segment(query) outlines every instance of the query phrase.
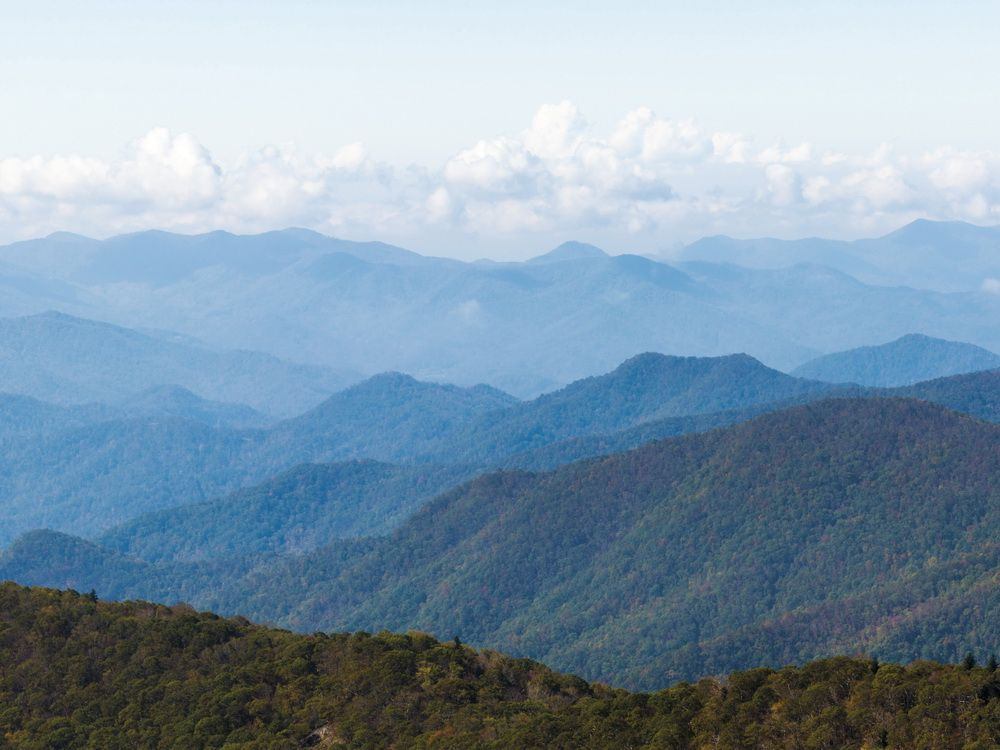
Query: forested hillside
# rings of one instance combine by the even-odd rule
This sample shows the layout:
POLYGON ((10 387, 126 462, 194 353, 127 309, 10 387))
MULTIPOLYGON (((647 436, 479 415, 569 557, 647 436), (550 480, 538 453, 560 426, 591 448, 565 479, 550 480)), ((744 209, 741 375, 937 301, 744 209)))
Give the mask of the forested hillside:
MULTIPOLYGON (((302 463, 365 459, 486 469, 502 465, 545 466, 600 452, 603 439, 585 446, 565 447, 535 458, 531 453, 568 438, 592 436, 643 425, 666 415, 705 412, 720 407, 760 410, 792 397, 807 399, 829 392, 832 386, 791 378, 744 356, 700 359, 647 354, 631 359, 607 375, 591 378, 525 403, 486 385, 467 388, 418 381, 400 373, 381 374, 335 394, 300 416, 260 429, 236 429, 236 424, 254 424, 253 412, 197 399, 175 389, 157 389, 115 408, 31 406, 9 403, 16 415, 10 431, 24 438, 11 441, 0 462, 0 545, 26 530, 45 527, 93 536, 150 511, 209 500, 265 480, 302 463)), ((717 419, 675 422, 652 434, 659 437, 739 418, 727 414, 717 419)), ((646 432, 622 436, 621 449, 651 439, 646 432)), ((384 505, 407 506, 406 498, 387 498, 384 505)))
POLYGON ((214 559, 245 555, 301 553, 330 544, 334 540, 388 533, 424 502, 469 478, 475 472, 464 466, 397 466, 366 460, 341 463, 298 466, 263 483, 212 501, 188 504, 143 515, 101 535, 97 541, 105 547, 149 561, 168 560, 185 561, 214 559))
POLYGON ((538 663, 440 641, 419 632, 296 635, 190 609, 137 602, 111 605, 79 593, 0 584, 0 747, 22 750, 49 748, 123 750, 141 747, 214 748, 538 748, 758 748, 762 747, 843 748, 907 747, 983 749, 995 746, 1000 735, 1000 680, 994 667, 920 662, 903 667, 866 658, 835 658, 777 671, 762 669, 677 685, 652 694, 632 694, 554 672, 538 663))
POLYGON ((1000 614, 1000 591, 991 578, 1000 557, 993 530, 1000 524, 1000 428, 917 400, 844 398, 799 406, 711 432, 660 441, 626 453, 575 463, 547 473, 503 472, 485 475, 426 504, 388 537, 339 542, 299 557, 149 564, 60 535, 34 534, 13 545, 0 560, 0 575, 28 583, 95 588, 108 597, 190 601, 226 612, 238 612, 298 629, 419 629, 545 660, 556 667, 622 685, 645 688, 755 665, 777 665, 860 648, 903 661, 917 656, 956 660, 966 649, 1000 650, 988 621, 1000 614))

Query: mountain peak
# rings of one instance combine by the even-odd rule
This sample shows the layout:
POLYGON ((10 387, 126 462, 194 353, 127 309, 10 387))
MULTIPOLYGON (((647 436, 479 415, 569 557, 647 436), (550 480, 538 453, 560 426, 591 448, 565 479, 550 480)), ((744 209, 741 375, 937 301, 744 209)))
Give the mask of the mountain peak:
POLYGON ((566 241, 548 252, 530 259, 529 263, 545 263, 584 259, 609 257, 608 253, 595 245, 574 241, 566 241))
POLYGON ((1000 227, 995 226, 982 226, 962 221, 938 221, 921 218, 913 221, 888 234, 881 238, 905 242, 940 242, 960 238, 971 237, 994 234, 1000 227))
POLYGON ((829 382, 851 382, 866 386, 887 387, 905 386, 921 381, 1000 367, 1000 356, 988 350, 972 344, 936 338, 921 333, 910 333, 882 345, 866 346, 825 355, 804 364, 794 370, 793 375, 829 382))

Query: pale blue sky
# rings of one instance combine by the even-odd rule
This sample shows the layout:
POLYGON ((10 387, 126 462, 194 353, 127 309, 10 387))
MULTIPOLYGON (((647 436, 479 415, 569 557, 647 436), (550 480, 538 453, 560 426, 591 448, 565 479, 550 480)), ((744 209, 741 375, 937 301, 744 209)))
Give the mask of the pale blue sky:
POLYGON ((1 5, 0 86, 4 99, 0 141, 6 154, 73 150, 110 156, 127 141, 157 125, 193 133, 219 153, 290 141, 325 151, 359 139, 390 160, 438 161, 481 137, 517 130, 539 105, 570 98, 596 124, 610 127, 625 111, 645 105, 668 117, 695 117, 709 130, 739 130, 766 139, 806 140, 843 149, 896 140, 904 145, 985 148, 995 145, 1000 109, 997 73, 1000 68, 1000 2, 852 2, 622 2, 351 2, 175 0, 168 2, 6 0, 1 5))
MULTIPOLYGON (((869 154, 886 142, 912 162, 941 147, 980 154, 997 152, 1000 3, 994 0, 839 2, 538 2, 334 2, 230 0, 121 1, 3 0, 0 4, 0 158, 78 154, 113 164, 132 153, 135 141, 155 127, 192 135, 225 170, 254 150, 273 144, 309 155, 333 155, 346 144, 361 141, 371 159, 398 171, 414 163, 433 176, 455 155, 484 139, 522 134, 541 105, 572 101, 595 137, 608 138, 626 114, 644 106, 669 121, 693 118, 704 133, 740 133, 758 149, 809 143, 813 154, 869 154)), ((26 231, 28 208, 0 204, 0 239, 26 231)), ((713 176, 695 179, 708 194, 732 181, 771 190, 758 175, 713 176)), ((775 234, 799 229, 763 215, 733 224, 735 233, 774 225, 775 234)), ((993 219, 992 181, 982 200, 960 216, 993 219)), ((800 230, 843 227, 847 218, 812 218, 800 230)), ((695 221, 655 239, 660 245, 697 232, 695 221)), ((350 226, 342 216, 329 226, 362 233, 365 223, 350 226)), ((51 225, 31 214, 31 231, 51 225)), ((908 203, 910 212, 933 212, 908 203)), ((906 177, 915 190, 921 177, 906 177)), ((131 225, 122 219, 108 229, 131 225)))

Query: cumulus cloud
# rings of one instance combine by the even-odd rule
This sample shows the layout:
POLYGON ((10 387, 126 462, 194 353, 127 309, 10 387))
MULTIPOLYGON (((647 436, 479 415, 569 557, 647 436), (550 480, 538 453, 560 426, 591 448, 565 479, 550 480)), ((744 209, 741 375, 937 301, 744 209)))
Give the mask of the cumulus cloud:
POLYGON ((362 143, 348 144, 330 154, 305 154, 291 147, 266 146, 222 165, 194 135, 157 128, 134 141, 120 160, 104 160, 82 155, 0 156, 0 238, 7 240, 63 229, 101 235, 152 227, 192 231, 220 228, 249 232, 296 224, 347 236, 408 238, 463 237, 548 235, 619 237, 622 245, 632 241, 664 245, 710 232, 749 234, 841 234, 891 229, 916 216, 1000 223, 1000 154, 941 147, 919 154, 900 154, 885 143, 866 155, 835 151, 817 154, 810 143, 755 145, 753 137, 734 130, 710 132, 688 117, 670 118, 643 106, 626 113, 607 133, 597 133, 573 103, 567 101, 541 106, 521 132, 486 137, 460 148, 444 164, 401 167, 379 162, 362 143))

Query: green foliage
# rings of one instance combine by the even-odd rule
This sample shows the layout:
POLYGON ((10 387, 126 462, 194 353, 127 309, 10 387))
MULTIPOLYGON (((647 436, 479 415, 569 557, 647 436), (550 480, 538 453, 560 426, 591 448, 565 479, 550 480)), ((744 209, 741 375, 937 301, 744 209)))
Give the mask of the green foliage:
POLYGON ((1000 422, 1000 369, 937 379, 891 390, 890 394, 904 397, 915 398, 927 401, 992 422, 1000 422))
POLYGON ((0 584, 0 747, 33 750, 47 748, 122 750, 133 748, 495 748, 735 748, 992 747, 1000 735, 1000 690, 994 690, 995 676, 986 669, 918 662, 906 667, 886 663, 875 673, 866 659, 834 658, 779 670, 762 669, 673 686, 652 694, 632 694, 551 671, 535 662, 439 641, 421 632, 296 635, 190 609, 135 602, 111 605, 73 592, 0 584))
POLYGON ((328 464, 299 466, 261 484, 213 501, 183 505, 144 515, 102 535, 97 541, 104 547, 149 561, 168 560, 183 561, 206 560, 250 555, 302 553, 329 544, 331 540, 387 533, 422 503, 471 475, 465 467, 396 466, 365 460, 328 464))
POLYGON ((593 679, 644 689, 756 665, 797 663, 831 653, 869 651, 891 661, 927 657, 956 663, 968 649, 987 654, 999 647, 993 623, 1000 614, 1000 590, 993 579, 1000 557, 994 530, 1000 526, 1000 429, 925 403, 898 399, 842 399, 797 407, 720 430, 655 443, 631 452, 573 464, 545 474, 508 471, 485 475, 424 505, 389 537, 339 542, 302 556, 149 565, 63 536, 39 533, 16 544, 0 562, 0 575, 26 583, 93 588, 104 598, 182 599, 226 613, 238 612, 298 630, 414 628, 534 658, 593 679))

